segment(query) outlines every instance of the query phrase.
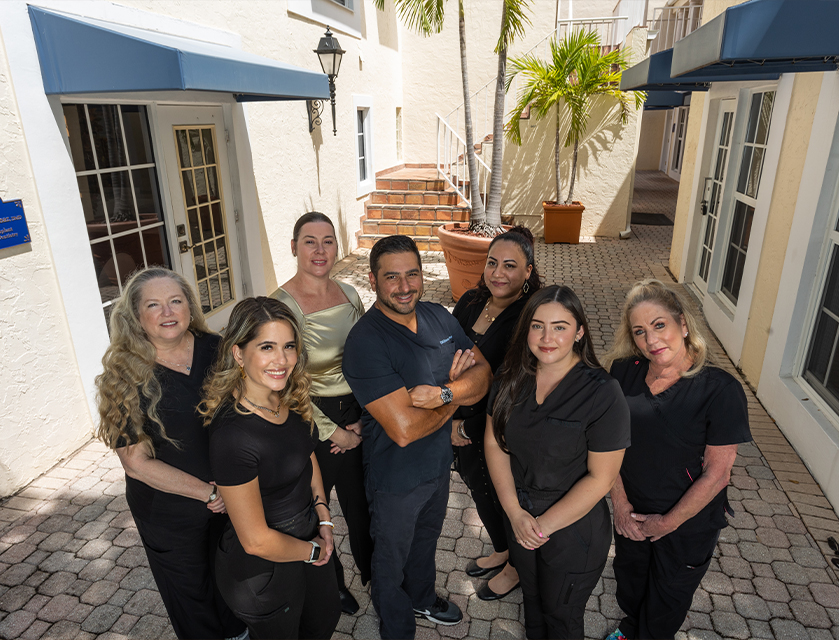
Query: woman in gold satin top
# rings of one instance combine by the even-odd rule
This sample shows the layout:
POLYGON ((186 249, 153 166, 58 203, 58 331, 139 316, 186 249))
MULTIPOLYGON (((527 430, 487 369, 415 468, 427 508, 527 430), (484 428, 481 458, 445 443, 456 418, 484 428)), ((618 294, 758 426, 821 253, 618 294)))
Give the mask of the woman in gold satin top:
MULTIPOLYGON (((297 259, 297 273, 271 295, 290 307, 299 322, 308 356, 307 370, 312 378, 311 390, 314 414, 320 441, 315 452, 322 473, 325 495, 321 498, 328 504, 331 491, 335 486, 342 512, 347 522, 351 550, 363 585, 369 581, 372 550, 368 505, 364 489, 361 442, 361 409, 342 374, 342 358, 347 334, 365 310, 358 294, 352 286, 330 279, 330 273, 337 257, 337 242, 333 225, 325 214, 313 211, 302 215, 295 224, 291 244, 292 253, 297 259)), ((343 567, 336 557, 335 565, 343 611, 351 615, 358 611, 359 605, 346 586, 343 567)))

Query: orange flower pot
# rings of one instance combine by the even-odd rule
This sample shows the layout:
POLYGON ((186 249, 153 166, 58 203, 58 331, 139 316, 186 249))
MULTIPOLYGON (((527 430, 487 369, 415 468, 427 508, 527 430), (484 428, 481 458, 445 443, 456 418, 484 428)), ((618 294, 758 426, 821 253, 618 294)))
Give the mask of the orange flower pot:
POLYGON ((569 205, 558 204, 554 201, 542 201, 543 213, 544 235, 546 243, 568 243, 575 244, 579 243, 582 218, 582 214, 585 208, 580 202, 576 201, 569 205))
POLYGON ((470 223, 451 223, 438 227, 437 233, 444 255, 452 292, 452 297, 455 302, 468 290, 477 286, 484 268, 489 248, 492 238, 481 237, 464 233, 459 230, 468 230, 470 223))

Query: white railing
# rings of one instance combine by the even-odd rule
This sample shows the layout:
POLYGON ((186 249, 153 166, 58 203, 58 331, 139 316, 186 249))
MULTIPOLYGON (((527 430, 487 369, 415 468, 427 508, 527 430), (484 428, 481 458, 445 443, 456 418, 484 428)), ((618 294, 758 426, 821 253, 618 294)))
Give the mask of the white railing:
MULTIPOLYGON (((581 30, 594 31, 599 35, 604 47, 611 49, 619 47, 622 42, 621 31, 618 27, 619 23, 627 20, 627 16, 614 16, 582 19, 569 19, 559 20, 555 29, 524 53, 524 55, 535 53, 545 59, 550 58, 550 40, 555 37, 560 40, 569 33, 581 30)), ((470 95, 470 101, 475 145, 487 142, 492 131, 496 85, 496 78, 492 78, 470 95)), ((450 130, 452 139, 465 140, 465 128, 464 107, 465 103, 461 103, 444 117, 438 116, 438 172, 440 164, 440 130, 450 130)), ((518 95, 518 86, 516 78, 505 96, 504 114, 508 114, 507 95, 512 96, 514 103, 518 95)), ((478 158, 481 175, 485 169, 487 183, 490 173, 489 165, 478 158)), ((458 191, 465 201, 469 201, 459 189, 458 191)))
POLYGON ((656 34, 650 45, 650 55, 671 48, 677 42, 691 33, 701 25, 703 4, 694 0, 691 4, 675 7, 665 7, 654 9, 653 18, 648 22, 649 36, 656 34))
POLYGON ((477 184, 470 184, 466 151, 467 147, 465 140, 458 134, 440 114, 436 114, 437 118, 437 171, 455 191, 466 204, 471 207, 471 198, 475 196, 482 197, 486 195, 490 174, 490 169, 482 159, 477 156, 478 178, 477 184))

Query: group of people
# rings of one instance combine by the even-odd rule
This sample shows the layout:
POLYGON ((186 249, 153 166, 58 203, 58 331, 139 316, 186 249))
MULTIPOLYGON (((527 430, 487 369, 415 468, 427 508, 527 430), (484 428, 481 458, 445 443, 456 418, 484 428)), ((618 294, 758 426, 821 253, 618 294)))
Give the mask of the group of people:
POLYGON ((585 606, 605 566, 614 531, 616 596, 625 616, 609 638, 673 638, 683 621, 726 521, 726 488, 739 443, 750 441, 745 394, 738 380, 712 364, 699 326, 679 294, 656 281, 639 282, 628 293, 613 346, 600 365, 581 301, 569 286, 545 286, 536 268, 532 234, 519 226, 493 239, 479 286, 463 295, 452 314, 439 304, 423 301, 423 262, 414 242, 406 236, 383 237, 371 250, 369 282, 377 300, 366 313, 355 288, 329 278, 338 254, 335 230, 327 215, 310 211, 295 223, 291 245, 298 271, 271 296, 244 299, 234 307, 221 337, 209 331, 193 290, 178 274, 160 267, 141 270, 128 281, 110 316, 111 342, 98 380, 101 439, 116 452, 126 471, 126 496, 166 609, 178 638, 330 638, 341 615, 359 610, 334 545, 329 496, 334 488, 347 524, 350 552, 379 617, 381 638, 414 638, 417 617, 448 626, 463 620, 458 606, 436 594, 435 552, 446 514, 452 464, 467 484, 494 551, 468 564, 467 575, 491 578, 477 590, 478 598, 494 601, 522 588, 527 638, 582 638, 585 606), (605 496, 611 494, 614 522, 605 496))

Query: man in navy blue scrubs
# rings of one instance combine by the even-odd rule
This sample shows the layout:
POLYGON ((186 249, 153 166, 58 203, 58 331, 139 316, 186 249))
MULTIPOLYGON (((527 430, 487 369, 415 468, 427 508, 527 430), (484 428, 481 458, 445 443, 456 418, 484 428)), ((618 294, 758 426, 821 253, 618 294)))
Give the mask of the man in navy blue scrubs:
POLYGON ((364 406, 362 435, 366 486, 371 512, 371 532, 374 542, 371 594, 379 618, 382 639, 414 638, 417 616, 439 624, 455 625, 463 618, 458 606, 435 595, 435 550, 446 513, 452 457, 451 418, 458 406, 475 404, 487 393, 491 379, 491 368, 451 314, 439 304, 420 301, 424 288, 420 255, 413 241, 407 236, 390 236, 379 241, 371 251, 369 280, 378 297, 373 307, 358 321, 348 336, 343 357, 343 372, 356 398, 364 406))

